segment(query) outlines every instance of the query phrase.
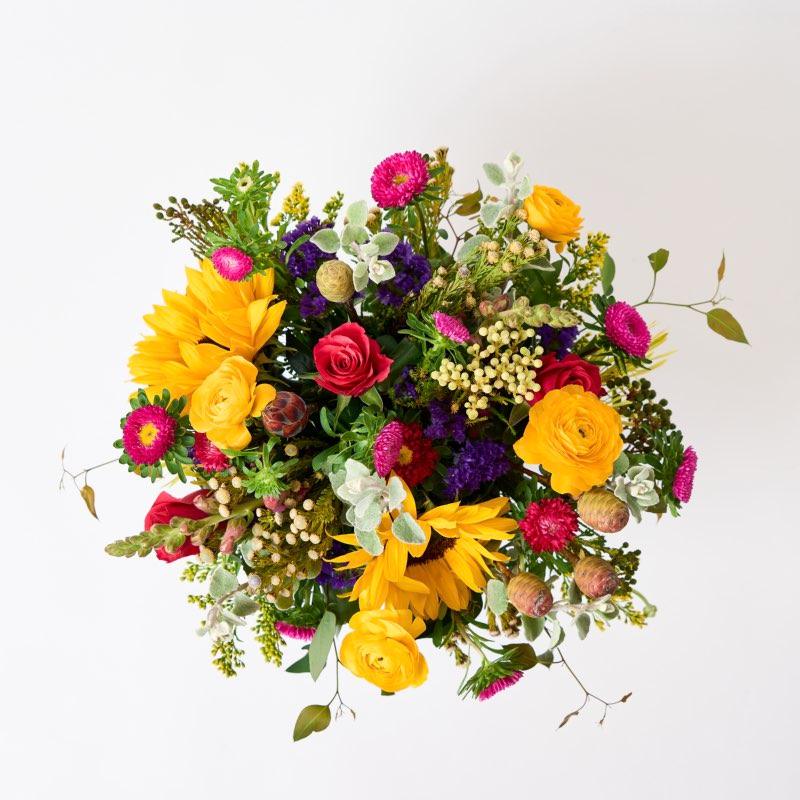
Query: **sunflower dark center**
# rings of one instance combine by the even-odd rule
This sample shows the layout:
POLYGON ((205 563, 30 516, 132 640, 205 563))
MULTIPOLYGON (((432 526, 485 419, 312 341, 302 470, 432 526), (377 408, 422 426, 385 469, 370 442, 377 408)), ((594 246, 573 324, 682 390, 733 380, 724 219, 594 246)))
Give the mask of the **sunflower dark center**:
POLYGON ((457 538, 448 538, 432 532, 431 537, 423 554, 418 557, 408 556, 408 565, 423 564, 440 558, 457 543, 457 538))

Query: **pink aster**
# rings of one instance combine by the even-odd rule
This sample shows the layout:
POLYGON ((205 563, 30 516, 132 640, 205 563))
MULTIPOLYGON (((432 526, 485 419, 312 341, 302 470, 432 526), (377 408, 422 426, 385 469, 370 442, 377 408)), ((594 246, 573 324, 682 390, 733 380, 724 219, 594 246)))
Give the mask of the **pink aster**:
POLYGON ((398 460, 403 443, 404 432, 402 423, 396 420, 387 424, 378 434, 373 449, 373 457, 377 473, 383 477, 387 477, 398 460))
POLYGON ((641 358, 646 357, 651 341, 651 335, 645 320, 635 308, 624 302, 618 301, 609 306, 606 311, 604 321, 606 334, 610 340, 628 354, 641 358))
POLYGON ((471 333, 462 322, 458 319, 442 312, 437 311, 432 314, 436 329, 444 336, 457 343, 466 343, 471 337, 471 333))
POLYGON ((673 481, 672 488, 672 492, 673 496, 683 503, 687 503, 691 498, 693 490, 693 482, 698 462, 698 458, 694 448, 690 446, 686 448, 681 463, 676 471, 673 481))
POLYGON ((212 253, 211 260, 214 267, 220 276, 227 280, 237 282, 242 280, 249 275, 253 267, 253 260, 248 254, 234 247, 222 247, 217 249, 212 253))
POLYGON ((573 537, 578 528, 578 520, 576 511, 571 505, 561 498, 550 498, 529 504, 525 517, 519 521, 519 527, 530 548, 536 552, 556 552, 562 549, 573 537))
POLYGON ((275 629, 283 636, 292 639, 303 641, 308 641, 312 640, 317 628, 305 626, 298 626, 282 621, 275 621, 275 629))
POLYGON ((230 461, 226 455, 217 447, 213 444, 205 433, 195 432, 194 439, 193 457, 196 464, 204 471, 210 473, 222 472, 230 467, 230 461))
POLYGON ((504 676, 495 680, 491 683, 478 694, 478 700, 483 701, 489 699, 498 693, 516 684, 523 676, 522 671, 515 671, 509 675, 504 676))
POLYGON ((125 452, 135 464, 154 464, 162 460, 175 442, 177 422, 163 407, 156 405, 146 405, 134 410, 127 416, 123 428, 123 444, 125 452))
POLYGON ((427 164, 423 156, 415 151, 407 151, 389 156, 375 167, 371 180, 371 192, 376 203, 383 208, 401 208, 406 206, 426 188, 429 177, 427 164))

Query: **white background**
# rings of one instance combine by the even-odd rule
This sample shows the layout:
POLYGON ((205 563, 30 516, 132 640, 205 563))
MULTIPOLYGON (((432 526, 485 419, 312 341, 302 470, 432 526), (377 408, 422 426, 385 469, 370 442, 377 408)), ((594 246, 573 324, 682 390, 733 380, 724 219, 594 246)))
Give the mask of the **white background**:
POLYGON ((359 2, 13 3, 2 9, 2 357, 3 617, 0 670, 0 794, 5 798, 171 798, 268 797, 394 798, 498 795, 618 798, 797 796, 797 636, 798 266, 798 5, 791 2, 359 2), (518 148, 536 182, 557 186, 583 205, 587 229, 610 232, 620 295, 636 302, 646 294, 651 276, 645 255, 660 246, 672 252, 659 292, 663 299, 698 300, 709 295, 722 248, 728 259, 727 293, 753 344, 748 348, 718 339, 696 314, 661 307, 648 318, 670 328, 675 357, 653 377, 702 460, 694 498, 682 520, 631 526, 624 534, 645 552, 639 585, 660 608, 648 631, 620 628, 567 644, 567 654, 592 689, 612 699, 631 689, 634 697, 597 728, 597 706, 555 731, 581 694, 561 668, 533 670, 520 685, 485 704, 458 701, 455 691, 459 676, 444 653, 428 653, 432 674, 425 686, 388 699, 346 675, 343 694, 360 716, 294 746, 289 739, 295 715, 304 704, 329 698, 331 674, 317 685, 263 665, 256 651, 239 679, 227 681, 212 670, 175 564, 109 559, 104 543, 137 530, 156 490, 113 467, 93 476, 101 522, 91 520, 74 492, 55 493, 61 445, 74 468, 107 459, 127 402, 126 359, 162 286, 182 290, 187 253, 152 216, 151 203, 173 193, 198 198, 239 160, 260 159, 291 183, 302 178, 320 205, 336 188, 364 198, 373 164, 393 151, 450 144, 459 189, 471 191, 482 164, 518 148))

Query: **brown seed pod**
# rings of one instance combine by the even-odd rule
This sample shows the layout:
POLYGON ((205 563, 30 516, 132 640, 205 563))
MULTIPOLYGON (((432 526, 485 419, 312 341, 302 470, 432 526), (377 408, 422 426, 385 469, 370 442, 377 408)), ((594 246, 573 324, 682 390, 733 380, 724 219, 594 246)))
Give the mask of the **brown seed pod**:
POLYGON ((336 259, 323 262, 316 272, 316 281, 320 294, 326 299, 332 302, 339 303, 347 302, 354 294, 353 274, 351 268, 345 263, 336 259))
POLYGON ((595 488, 584 493, 578 498, 577 508, 578 514, 582 521, 596 530, 605 533, 614 533, 623 529, 629 521, 630 511, 627 505, 607 489, 595 488))
POLYGON ((593 600, 614 593, 619 585, 619 578, 610 562, 596 556, 588 556, 579 560, 574 567, 574 581, 583 594, 593 600))
POLYGON ((519 573, 510 579, 507 586, 507 594, 509 602, 521 613, 531 617, 542 617, 549 612, 553 604, 553 598, 549 587, 535 575, 528 573, 519 573))

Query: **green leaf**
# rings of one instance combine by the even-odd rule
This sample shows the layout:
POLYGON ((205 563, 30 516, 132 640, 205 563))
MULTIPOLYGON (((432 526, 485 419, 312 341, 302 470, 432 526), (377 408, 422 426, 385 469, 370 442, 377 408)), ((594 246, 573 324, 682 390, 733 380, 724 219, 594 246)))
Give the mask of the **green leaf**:
POLYGON ((502 168, 497 163, 483 163, 483 169, 490 182, 497 186, 501 186, 504 181, 504 174, 502 168))
POLYGON ((663 269, 666 265, 669 257, 669 251, 662 248, 648 255, 648 257, 652 268, 655 273, 657 273, 663 269))
POLYGON ((497 222, 501 212, 504 207, 502 203, 485 203, 481 209, 480 216, 482 223, 488 228, 493 228, 497 222))
POLYGON ((577 604, 581 602, 582 598, 582 594, 580 590, 574 580, 572 580, 569 585, 567 598, 570 604, 577 604))
POLYGON ((329 706, 325 705, 309 705, 300 712, 296 721, 293 733, 293 741, 298 741, 307 737, 314 732, 320 732, 326 729, 329 725, 331 721, 331 714, 329 706))
POLYGON ((529 417, 531 406, 526 402, 517 404, 513 407, 509 415, 509 425, 513 428, 521 421, 529 417))
POLYGON ((377 389, 373 386, 364 393, 360 395, 360 399, 367 405, 382 411, 383 405, 383 401, 377 389))
POLYGON ((366 225, 368 214, 368 208, 366 200, 361 200, 353 203, 348 207, 345 213, 348 224, 356 226, 363 227, 366 225))
POLYGON ((309 669, 312 679, 316 681, 325 665, 334 640, 336 627, 335 615, 330 611, 326 611, 323 615, 312 640, 310 644, 308 653, 309 659, 309 669))
POLYGON ((413 545, 423 544, 426 540, 425 533, 414 517, 408 511, 404 511, 392 522, 392 533, 398 540, 406 544, 413 545))
POLYGON ((285 672, 296 674, 308 673, 310 670, 308 653, 305 653, 302 657, 286 668, 285 672))
POLYGON ((236 589, 238 585, 237 577, 222 567, 216 567, 211 576, 209 592, 214 599, 218 599, 223 596, 230 593, 236 589))
POLYGON ((489 241, 489 237, 483 234, 478 234, 466 240, 460 247, 456 255, 456 261, 464 263, 472 257, 480 246, 482 243, 489 241))
POLYGON ((383 551, 383 545, 375 530, 363 530, 356 529, 355 534, 360 546, 369 553, 374 556, 380 555, 383 551))
POLYGON ((372 239, 372 243, 378 247, 378 255, 383 256, 389 255, 396 247, 399 242, 399 237, 395 234, 383 231, 376 234, 372 239))
POLYGON ((260 605, 245 593, 239 593, 233 597, 232 610, 233 614, 240 617, 244 617, 254 613, 260 609, 260 605))
POLYGON ((479 188, 471 193, 463 195, 455 205, 454 210, 457 215, 464 216, 471 216, 480 212, 480 201, 483 197, 481 189, 479 188))
POLYGON ((613 464, 613 475, 621 475, 627 472, 630 465, 630 460, 628 455, 623 451, 613 464))
POLYGON ((515 669, 526 670, 533 668, 538 663, 538 659, 532 645, 525 643, 518 643, 505 646, 504 649, 505 656, 515 669))
POLYGON ((724 252, 723 252, 721 260, 717 270, 717 278, 718 282, 722 281, 724 277, 726 269, 726 261, 724 252))
POLYGON ((487 583, 486 591, 487 603, 488 607, 494 614, 499 615, 504 614, 508 606, 508 601, 506 585, 503 581, 496 579, 490 579, 487 583))
POLYGON ((318 231, 311 237, 310 241, 325 253, 336 253, 340 245, 340 240, 338 234, 333 230, 329 228, 323 228, 318 231))
POLYGON ((745 334, 740 324, 730 312, 722 308, 715 308, 706 313, 708 328, 729 340, 741 343, 749 344, 745 334))
POLYGON ((525 636, 530 642, 535 641, 544 630, 545 620, 544 618, 536 618, 522 615, 523 629, 525 636))
POLYGON ((585 639, 589 632, 591 623, 589 615, 585 613, 582 613, 576 618, 575 623, 577 630, 579 639, 581 640, 585 639))
POLYGON ((600 274, 604 294, 607 296, 611 294, 613 290, 613 283, 615 276, 615 263, 612 257, 606 252, 604 256, 604 259, 600 274))

